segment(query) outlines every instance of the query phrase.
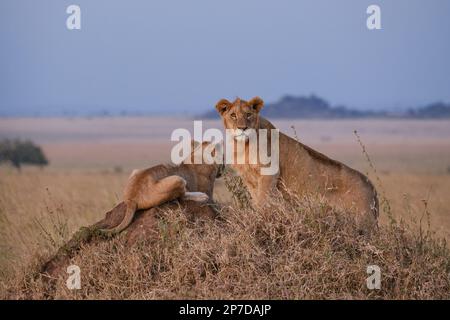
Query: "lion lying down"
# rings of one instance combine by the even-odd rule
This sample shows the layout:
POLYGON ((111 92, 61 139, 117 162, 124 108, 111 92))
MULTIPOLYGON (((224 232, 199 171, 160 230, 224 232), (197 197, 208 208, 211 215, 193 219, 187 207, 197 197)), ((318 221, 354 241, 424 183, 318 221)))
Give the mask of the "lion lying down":
MULTIPOLYGON (((220 175, 222 167, 218 164, 181 164, 179 167, 172 166, 172 174, 176 173, 177 167, 180 171, 180 175, 186 182, 183 186, 184 193, 170 198, 169 201, 161 202, 151 208, 132 210, 130 220, 130 206, 124 200, 106 214, 104 218, 91 226, 82 228, 50 259, 42 265, 40 272, 46 284, 49 297, 57 284, 58 279, 67 277, 66 269, 71 263, 72 258, 78 254, 81 247, 87 245, 93 245, 101 241, 108 240, 113 233, 103 231, 110 230, 124 231, 124 242, 125 246, 131 246, 140 241, 152 242, 160 239, 159 223, 165 211, 181 209, 190 221, 201 219, 210 220, 217 218, 217 210, 212 198, 215 178, 220 175), (188 192, 196 194, 201 193, 208 195, 206 201, 197 201, 183 195, 188 192)), ((209 143, 203 143, 201 147, 206 148, 209 143)))
POLYGON ((217 146, 208 142, 204 142, 198 146, 195 141, 192 141, 191 153, 180 165, 159 165, 149 168, 141 170, 134 170, 129 178, 125 188, 123 200, 126 206, 126 211, 122 221, 118 225, 113 228, 105 228, 101 231, 111 234, 118 233, 127 228, 132 221, 137 210, 142 210, 152 208, 176 199, 189 200, 204 202, 212 198, 214 179, 220 176, 222 170, 222 165, 216 163, 206 164, 204 160, 201 164, 194 164, 194 155, 197 149, 201 149, 203 157, 205 152, 210 152, 212 157, 215 156, 217 146))

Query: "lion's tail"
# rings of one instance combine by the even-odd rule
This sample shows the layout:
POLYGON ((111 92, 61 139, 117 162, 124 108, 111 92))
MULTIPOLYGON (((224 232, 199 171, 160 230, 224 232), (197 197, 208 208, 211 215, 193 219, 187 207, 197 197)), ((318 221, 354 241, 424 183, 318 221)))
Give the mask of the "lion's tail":
POLYGON ((137 205, 136 201, 131 200, 127 200, 128 201, 125 201, 126 205, 126 209, 124 217, 122 221, 117 226, 110 229, 102 229, 101 231, 106 233, 109 234, 115 234, 119 233, 129 226, 133 219, 136 211, 137 211, 137 205))

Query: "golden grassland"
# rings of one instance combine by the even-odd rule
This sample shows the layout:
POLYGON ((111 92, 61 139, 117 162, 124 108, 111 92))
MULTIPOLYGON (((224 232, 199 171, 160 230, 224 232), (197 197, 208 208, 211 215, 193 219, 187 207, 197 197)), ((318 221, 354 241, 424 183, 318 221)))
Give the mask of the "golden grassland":
POLYGON ((88 245, 83 245, 78 253, 70 259, 70 263, 78 266, 81 271, 81 289, 68 291, 66 284, 67 275, 64 271, 53 277, 54 285, 49 287, 44 277, 28 269, 31 273, 16 272, 3 293, 7 298, 32 299, 52 298, 63 299, 450 299, 450 255, 445 243, 435 240, 432 234, 423 229, 413 233, 407 226, 394 222, 382 227, 371 236, 359 234, 352 215, 328 208, 320 199, 310 198, 297 199, 287 202, 280 197, 269 201, 270 205, 262 210, 252 210, 247 207, 234 206, 222 208, 220 220, 190 222, 181 210, 164 210, 159 226, 159 237, 153 241, 141 241, 128 248, 121 236, 108 240, 100 239, 88 245), (380 290, 371 290, 366 287, 367 267, 374 264, 380 267, 382 284, 380 290))
MULTIPOLYGON (((20 173, 9 166, 0 166, 0 269, 3 289, 11 285, 11 278, 37 258, 50 255, 80 227, 97 221, 120 200, 123 187, 131 168, 145 167, 169 160, 171 130, 180 127, 191 129, 193 122, 181 119, 125 118, 100 118, 96 119, 0 119, 0 136, 31 138, 42 145, 51 162, 50 166, 42 169, 25 167, 20 173)), ((151 253, 173 262, 167 267, 173 274, 162 274, 144 284, 154 286, 152 290, 124 291, 124 282, 115 283, 118 288, 103 286, 98 295, 63 293, 61 298, 122 298, 126 297, 149 298, 205 297, 238 298, 371 298, 377 295, 366 292, 354 282, 366 278, 365 269, 356 278, 346 278, 342 272, 354 273, 370 260, 369 250, 380 250, 380 255, 395 265, 393 249, 400 244, 393 239, 387 212, 382 212, 380 218, 383 229, 380 236, 368 245, 365 239, 357 244, 349 242, 337 251, 331 262, 341 264, 340 272, 333 274, 332 265, 326 264, 326 256, 335 252, 325 245, 328 236, 313 235, 314 225, 302 225, 308 215, 320 215, 320 203, 309 203, 309 210, 278 203, 279 209, 273 209, 275 222, 266 216, 262 222, 273 223, 266 232, 273 232, 285 222, 303 230, 314 246, 296 251, 286 245, 268 267, 259 260, 267 256, 251 247, 257 239, 243 233, 251 231, 250 218, 256 221, 255 212, 245 211, 231 209, 224 213, 230 224, 222 240, 217 224, 212 224, 205 238, 201 238, 195 227, 187 227, 185 236, 191 241, 200 241, 198 247, 182 242, 189 254, 217 257, 225 253, 216 251, 208 242, 219 237, 225 246, 235 243, 251 246, 240 253, 248 256, 246 262, 255 265, 253 270, 243 268, 240 275, 231 266, 235 262, 237 267, 246 261, 230 260, 217 270, 230 274, 217 276, 209 265, 205 276, 198 278, 196 272, 203 258, 193 259, 194 266, 180 258, 180 248, 172 248, 163 255, 158 250, 151 253), (342 250, 363 250, 358 263, 339 259, 342 250), (332 274, 328 289, 318 284, 327 271, 332 274), (309 278, 305 272, 314 269, 315 263, 325 266, 309 278), (334 278, 340 276, 350 282, 346 289, 335 287, 344 284, 334 278), (298 269, 288 255, 301 264, 302 259, 311 265, 298 269), (249 225, 237 227, 238 219, 247 221, 249 225), (296 211, 301 212, 300 218, 286 217, 296 211), (215 286, 222 288, 215 296, 211 290, 215 286), (163 284, 173 289, 172 293, 163 289, 163 284), (378 249, 360 249, 367 245, 378 249), (270 273, 264 268, 277 268, 270 273), (242 241, 232 237, 244 237, 242 241), (301 255, 310 255, 309 260, 301 255), (265 277, 274 277, 269 282, 265 277)), ((376 186, 381 197, 388 199, 393 217, 412 223, 412 232, 402 250, 416 250, 420 239, 414 235, 423 228, 435 233, 434 238, 450 238, 450 121, 383 121, 379 120, 349 121, 296 121, 280 120, 273 122, 285 132, 293 136, 293 125, 300 140, 322 152, 368 174, 376 186), (354 135, 353 130, 358 131, 377 170, 373 172, 354 135)), ((414 267, 385 266, 392 278, 396 275, 410 272, 415 280, 401 276, 391 289, 378 296, 384 298, 412 298, 449 297, 448 282, 441 275, 448 266, 436 257, 438 249, 430 244, 431 252, 418 254, 417 263, 414 267), (423 272, 424 282, 433 288, 421 288, 419 272, 423 272), (430 266, 435 266, 436 280, 424 279, 434 273, 430 266), (425 270, 427 258, 431 265, 425 270)), ((127 250, 120 250, 120 239, 95 249, 86 249, 86 260, 98 259, 104 266, 108 261, 95 250, 114 251, 114 255, 131 263, 131 259, 142 260, 142 252, 134 251, 126 257, 127 250)), ((219 203, 233 206, 232 196, 220 178, 216 183, 215 198, 219 203)), ((349 240, 353 231, 343 226, 337 233, 343 239, 349 240)), ((130 273, 111 261, 110 271, 119 274, 130 273)), ((168 219, 182 223, 179 213, 172 213, 168 219)), ((207 121, 205 127, 221 127, 217 121, 207 121)), ((78 263, 88 270, 94 267, 82 259, 78 263)), ((290 229, 286 237, 295 236, 290 229)), ((289 245, 294 245, 290 238, 289 245)))

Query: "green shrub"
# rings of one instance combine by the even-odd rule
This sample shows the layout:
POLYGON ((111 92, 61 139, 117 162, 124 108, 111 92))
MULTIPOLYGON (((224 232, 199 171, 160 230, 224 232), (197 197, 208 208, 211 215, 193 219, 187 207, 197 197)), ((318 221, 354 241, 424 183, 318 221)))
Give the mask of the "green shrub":
POLYGON ((28 164, 33 165, 44 166, 48 164, 48 160, 40 147, 36 145, 32 142, 28 140, 22 141, 18 139, 13 140, 5 139, 0 142, 0 162, 8 162, 18 169, 20 169, 23 164, 28 164))

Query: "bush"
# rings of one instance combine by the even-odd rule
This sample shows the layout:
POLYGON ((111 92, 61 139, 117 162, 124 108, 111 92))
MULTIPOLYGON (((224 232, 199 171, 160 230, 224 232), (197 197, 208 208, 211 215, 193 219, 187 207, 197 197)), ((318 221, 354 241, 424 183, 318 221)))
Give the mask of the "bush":
POLYGON ((14 140, 4 139, 6 140, 0 141, 0 162, 9 162, 19 170, 23 164, 26 164, 42 166, 48 165, 48 161, 41 148, 30 141, 22 141, 18 139, 14 140))

